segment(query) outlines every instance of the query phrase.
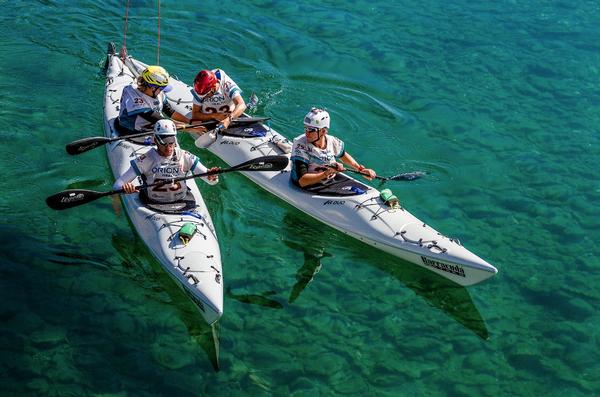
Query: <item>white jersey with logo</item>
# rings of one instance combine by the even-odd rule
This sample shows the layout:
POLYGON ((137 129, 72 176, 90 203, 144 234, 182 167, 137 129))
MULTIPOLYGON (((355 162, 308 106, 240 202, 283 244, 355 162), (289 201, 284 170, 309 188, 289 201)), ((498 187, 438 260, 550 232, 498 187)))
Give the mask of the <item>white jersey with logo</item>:
MULTIPOLYGON (((208 171, 195 155, 176 147, 172 156, 168 157, 161 156, 155 148, 131 161, 131 167, 117 180, 113 186, 114 189, 120 189, 124 184, 132 181, 138 176, 145 178, 147 184, 151 184, 160 180, 171 179, 185 176, 189 172, 196 174, 204 173, 208 171)), ((170 203, 183 199, 186 195, 188 190, 185 181, 180 181, 173 184, 166 184, 162 186, 148 188, 147 194, 150 199, 157 202, 170 203)), ((216 181, 209 181, 205 176, 201 178, 211 185, 216 183, 216 181)))
POLYGON ((200 107, 200 111, 205 114, 218 113, 230 113, 235 109, 235 105, 233 99, 236 95, 241 95, 241 91, 237 84, 223 71, 219 69, 213 70, 219 83, 219 88, 215 94, 209 97, 208 96, 201 99, 193 89, 191 90, 193 97, 193 103, 200 107))
POLYGON ((152 127, 152 123, 140 115, 143 114, 154 114, 155 118, 162 118, 161 112, 163 108, 164 98, 162 91, 156 99, 143 93, 136 88, 138 86, 133 84, 124 87, 122 94, 120 103, 119 124, 125 128, 132 130, 140 130, 152 127))
MULTIPOLYGON (((305 133, 293 139, 291 157, 292 165, 292 172, 291 176, 293 180, 297 182, 298 178, 295 170, 295 162, 300 161, 308 164, 308 173, 320 172, 326 169, 322 166, 333 164, 339 158, 345 155, 344 142, 338 138, 330 135, 326 135, 326 145, 324 149, 319 148, 307 141, 305 133)), ((330 177, 332 179, 333 173, 330 177)))

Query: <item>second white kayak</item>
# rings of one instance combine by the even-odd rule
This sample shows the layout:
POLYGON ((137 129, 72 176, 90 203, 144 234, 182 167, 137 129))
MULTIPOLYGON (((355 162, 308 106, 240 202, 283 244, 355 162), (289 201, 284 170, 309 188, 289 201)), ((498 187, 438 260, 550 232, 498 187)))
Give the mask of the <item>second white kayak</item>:
MULTIPOLYGON (((263 188, 314 218, 358 240, 438 274, 463 286, 476 284, 497 274, 496 268, 464 247, 457 239, 448 238, 414 216, 404 208, 395 209, 387 206, 380 197, 380 191, 348 176, 341 177, 339 193, 328 193, 308 192, 293 185, 290 181, 290 166, 280 173, 266 172, 244 173, 247 177, 263 188)), ((214 142, 207 149, 230 165, 250 160, 265 155, 290 155, 282 149, 281 143, 287 141, 285 137, 267 125, 257 124, 230 129, 223 134, 219 134, 214 142)), ((182 82, 172 78, 170 82, 174 89, 167 95, 171 105, 180 113, 190 116, 192 99, 191 87, 182 82)), ((131 58, 129 66, 137 71, 144 70, 145 64, 131 58)))

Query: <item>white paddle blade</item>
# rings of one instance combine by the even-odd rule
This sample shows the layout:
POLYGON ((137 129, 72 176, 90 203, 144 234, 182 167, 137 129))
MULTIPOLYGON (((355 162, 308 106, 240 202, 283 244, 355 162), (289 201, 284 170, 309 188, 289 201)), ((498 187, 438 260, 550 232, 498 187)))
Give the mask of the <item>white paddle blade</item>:
POLYGON ((249 101, 247 104, 247 109, 250 111, 254 111, 256 108, 259 101, 259 100, 256 94, 254 93, 252 93, 250 97, 249 101))
POLYGON ((196 147, 201 148, 201 149, 206 148, 213 144, 216 140, 217 136, 216 132, 212 131, 208 131, 210 132, 205 133, 196 139, 194 143, 196 147))

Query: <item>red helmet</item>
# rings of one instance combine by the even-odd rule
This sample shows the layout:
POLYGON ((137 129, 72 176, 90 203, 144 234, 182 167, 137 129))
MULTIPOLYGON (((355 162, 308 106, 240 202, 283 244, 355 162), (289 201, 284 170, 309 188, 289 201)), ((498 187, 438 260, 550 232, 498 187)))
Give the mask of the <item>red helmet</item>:
POLYGON ((194 90, 198 95, 203 96, 209 93, 216 85, 218 81, 214 72, 209 70, 201 70, 197 75, 194 80, 194 90))

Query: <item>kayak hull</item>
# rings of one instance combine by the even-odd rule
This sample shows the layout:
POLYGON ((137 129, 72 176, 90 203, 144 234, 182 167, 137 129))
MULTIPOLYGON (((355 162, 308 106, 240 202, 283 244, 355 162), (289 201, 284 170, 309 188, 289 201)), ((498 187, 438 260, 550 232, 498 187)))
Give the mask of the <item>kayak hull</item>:
MULTIPOLYGON (((195 303, 208 324, 214 324, 223 314, 223 282, 220 249, 212 220, 197 186, 194 180, 188 180, 187 184, 195 201, 195 206, 184 213, 164 213, 149 208, 141 201, 138 194, 122 195, 123 205, 138 234, 156 259, 176 283, 195 303), (186 223, 195 224, 197 232, 186 245, 179 237, 179 229, 186 223)), ((114 121, 119 113, 120 96, 123 88, 134 80, 135 76, 116 55, 108 53, 104 107, 104 122, 105 136, 110 137, 119 136, 114 127, 114 121)), ((137 141, 123 140, 115 141, 106 145, 108 157, 115 179, 129 168, 130 161, 150 150, 150 145, 141 143, 137 141)), ((151 134, 149 134, 147 142, 150 142, 151 134)))

